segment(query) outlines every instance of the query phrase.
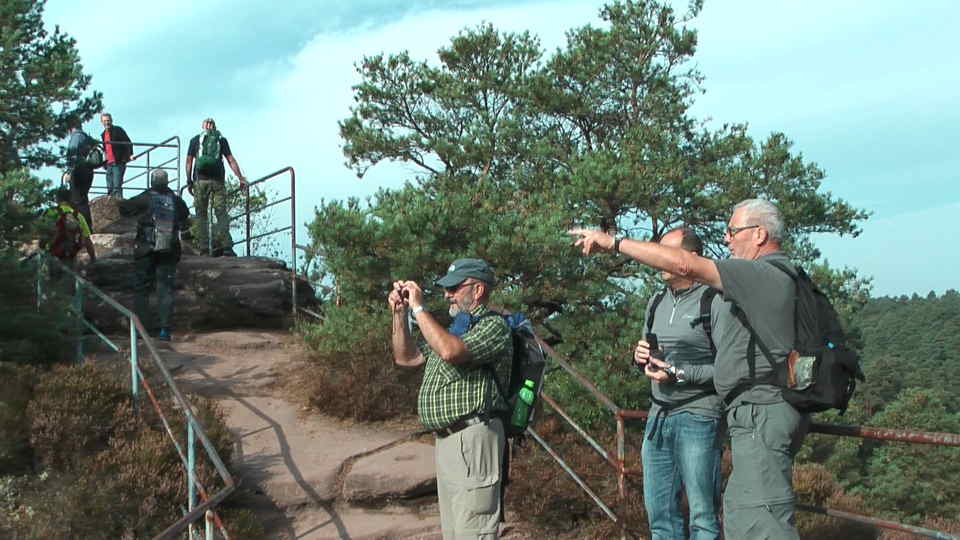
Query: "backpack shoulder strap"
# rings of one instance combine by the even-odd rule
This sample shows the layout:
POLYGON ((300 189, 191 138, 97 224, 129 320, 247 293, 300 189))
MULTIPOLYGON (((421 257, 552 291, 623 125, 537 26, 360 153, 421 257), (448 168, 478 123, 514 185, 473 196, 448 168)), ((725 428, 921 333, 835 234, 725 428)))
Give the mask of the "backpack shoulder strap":
POLYGON ((647 313, 646 322, 646 330, 649 334, 652 330, 655 312, 665 296, 668 289, 663 288, 654 296, 647 313))
POLYGON ((768 260, 767 263, 771 265, 780 270, 795 280, 805 274, 801 268, 797 267, 792 268, 782 261, 778 260, 768 260))
POLYGON ((716 357, 716 347, 712 335, 712 303, 719 291, 711 287, 707 286, 701 295, 699 305, 699 313, 697 317, 689 323, 694 328, 697 324, 701 324, 708 339, 712 357, 716 357))
MULTIPOLYGON (((496 370, 490 363, 487 363, 482 366, 488 373, 493 380, 499 394, 506 401, 507 399, 507 395, 497 375, 496 370)), ((490 309, 487 313, 471 319, 471 327, 476 323, 484 319, 496 316, 502 318, 506 324, 506 318, 500 313, 490 309)), ((513 329, 510 327, 511 339, 513 339, 513 329)))
MULTIPOLYGON (((776 362, 772 353, 749 322, 744 310, 735 304, 732 313, 750 333, 750 340, 748 344, 747 359, 750 382, 739 385, 730 392, 724 400, 726 405, 730 405, 737 396, 759 383, 764 382, 756 380, 756 354, 755 350, 758 346, 774 371, 770 376, 775 378, 777 369, 783 367, 784 362, 776 362)), ((800 278, 800 274, 804 271, 798 267, 794 270, 781 261, 771 261, 766 262, 790 276, 795 281, 800 278)))

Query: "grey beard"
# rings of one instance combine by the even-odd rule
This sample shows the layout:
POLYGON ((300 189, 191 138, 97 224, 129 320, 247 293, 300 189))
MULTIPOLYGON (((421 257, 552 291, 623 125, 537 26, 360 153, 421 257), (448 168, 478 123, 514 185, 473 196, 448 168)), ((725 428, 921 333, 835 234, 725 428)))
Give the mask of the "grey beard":
POLYGON ((460 312, 460 308, 458 304, 454 302, 450 304, 449 310, 448 310, 451 317, 456 317, 460 312))

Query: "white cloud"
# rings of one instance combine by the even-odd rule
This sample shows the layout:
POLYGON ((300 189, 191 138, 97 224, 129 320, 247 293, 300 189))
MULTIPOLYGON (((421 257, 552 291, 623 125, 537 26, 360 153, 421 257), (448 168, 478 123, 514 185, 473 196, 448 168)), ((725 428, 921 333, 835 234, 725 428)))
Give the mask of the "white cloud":
POLYGON ((361 180, 344 164, 337 122, 348 117, 353 100, 352 86, 360 82, 354 66, 365 55, 409 51, 413 58, 436 61, 436 51, 465 27, 489 21, 502 31, 526 31, 531 21, 548 13, 551 27, 537 33, 544 48, 550 52, 563 42, 565 30, 594 19, 598 6, 576 2, 545 2, 511 7, 476 9, 465 11, 434 10, 410 16, 385 26, 355 27, 344 32, 319 34, 288 60, 276 63, 288 69, 275 79, 266 81, 266 102, 254 110, 234 109, 218 116, 218 126, 225 132, 240 163, 252 177, 292 164, 297 170, 298 212, 301 220, 312 220, 312 211, 321 199, 365 198, 381 187, 398 187, 416 172, 409 166, 383 164, 374 168, 361 180))

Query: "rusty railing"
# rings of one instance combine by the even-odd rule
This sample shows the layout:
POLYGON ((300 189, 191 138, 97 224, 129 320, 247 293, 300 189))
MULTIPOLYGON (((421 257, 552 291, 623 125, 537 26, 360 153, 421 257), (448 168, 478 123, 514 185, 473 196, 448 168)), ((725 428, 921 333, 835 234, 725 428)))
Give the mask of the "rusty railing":
MULTIPOLYGON (((561 367, 583 388, 604 407, 611 412, 616 422, 616 451, 612 453, 606 449, 582 427, 552 398, 544 391, 541 396, 544 402, 566 422, 613 468, 617 475, 617 504, 620 509, 626 508, 627 492, 627 476, 636 476, 642 473, 641 467, 628 467, 626 463, 626 420, 647 420, 648 411, 623 409, 618 406, 589 380, 574 369, 570 363, 545 343, 540 342, 552 362, 561 367)), ((877 440, 960 447, 960 434, 926 432, 819 423, 811 423, 810 433, 857 437, 877 440)), ((911 533, 928 538, 943 539, 957 539, 952 534, 829 508, 821 508, 797 503, 797 509, 881 528, 911 533)), ((533 428, 528 428, 529 433, 558 463, 612 521, 626 525, 616 513, 563 459, 533 428)))

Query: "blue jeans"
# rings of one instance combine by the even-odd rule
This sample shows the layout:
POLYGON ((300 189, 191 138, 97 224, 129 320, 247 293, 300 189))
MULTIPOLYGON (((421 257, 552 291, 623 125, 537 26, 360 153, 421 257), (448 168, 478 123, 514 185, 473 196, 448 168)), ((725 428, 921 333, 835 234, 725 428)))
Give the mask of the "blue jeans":
POLYGON ((690 538, 694 540, 716 539, 720 537, 719 510, 721 447, 718 439, 719 419, 687 412, 681 412, 661 418, 658 423, 649 418, 645 430, 642 451, 644 499, 652 540, 682 540, 687 537, 684 530, 684 519, 679 507, 681 484, 685 487, 690 513, 690 538), (649 436, 656 423, 661 435, 654 434, 651 441, 649 436))
POLYGON ((115 164, 107 164, 105 167, 107 186, 107 192, 108 196, 114 196, 118 198, 122 198, 122 186, 125 169, 125 164, 115 164))

